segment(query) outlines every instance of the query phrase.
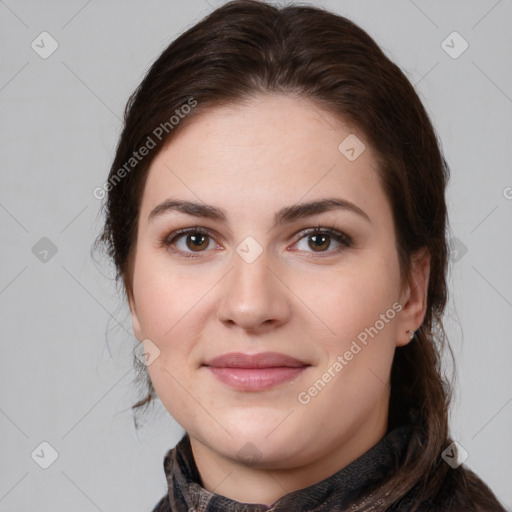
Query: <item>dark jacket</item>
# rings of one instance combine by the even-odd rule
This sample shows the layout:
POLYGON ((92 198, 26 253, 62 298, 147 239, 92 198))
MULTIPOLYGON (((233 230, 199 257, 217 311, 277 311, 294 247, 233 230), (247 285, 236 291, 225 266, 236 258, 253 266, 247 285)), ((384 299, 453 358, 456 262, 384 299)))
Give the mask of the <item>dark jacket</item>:
MULTIPOLYGON (((410 439, 412 430, 410 426, 403 426, 392 430, 373 447, 350 464, 331 476, 309 487, 292 492, 280 498, 269 507, 265 505, 242 503, 208 491, 202 487, 199 473, 193 457, 189 438, 186 433, 175 448, 169 450, 164 459, 164 469, 168 484, 168 492, 151 512, 305 512, 350 511, 350 504, 356 499, 371 499, 371 488, 395 470, 401 463, 402 457, 410 439)), ((449 471, 433 504, 424 504, 417 510, 425 512, 507 512, 496 499, 488 487, 471 471, 462 465, 449 471)), ((417 502, 419 487, 413 489, 390 508, 388 512, 405 512, 411 510, 411 506, 417 502)), ((367 512, 376 510, 373 506, 368 505, 367 512)))

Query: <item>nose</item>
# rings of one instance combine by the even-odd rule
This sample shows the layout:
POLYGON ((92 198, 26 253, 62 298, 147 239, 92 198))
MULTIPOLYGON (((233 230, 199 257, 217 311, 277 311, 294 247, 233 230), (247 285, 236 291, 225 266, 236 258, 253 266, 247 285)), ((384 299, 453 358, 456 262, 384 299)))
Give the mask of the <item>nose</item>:
POLYGON ((286 280, 282 274, 283 270, 282 266, 269 258, 265 250, 254 261, 246 260, 237 253, 233 254, 233 266, 231 270, 221 282, 219 303, 217 308, 219 320, 229 327, 237 326, 249 332, 258 333, 284 325, 289 319, 291 315, 291 291, 285 284, 286 280))

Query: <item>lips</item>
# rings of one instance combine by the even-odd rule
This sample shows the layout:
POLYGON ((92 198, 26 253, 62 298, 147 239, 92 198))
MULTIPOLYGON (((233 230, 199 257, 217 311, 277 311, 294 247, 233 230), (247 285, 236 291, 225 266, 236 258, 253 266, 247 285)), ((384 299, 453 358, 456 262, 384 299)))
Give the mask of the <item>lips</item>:
POLYGON ((239 391, 264 391, 285 382, 293 380, 311 365, 290 356, 273 352, 267 352, 258 354, 228 353, 210 360, 203 364, 219 381, 239 391))
POLYGON ((232 352, 216 357, 203 364, 206 366, 221 368, 255 368, 259 369, 264 368, 289 367, 293 368, 309 366, 309 364, 284 354, 273 352, 268 352, 256 354, 247 354, 236 352, 232 352))

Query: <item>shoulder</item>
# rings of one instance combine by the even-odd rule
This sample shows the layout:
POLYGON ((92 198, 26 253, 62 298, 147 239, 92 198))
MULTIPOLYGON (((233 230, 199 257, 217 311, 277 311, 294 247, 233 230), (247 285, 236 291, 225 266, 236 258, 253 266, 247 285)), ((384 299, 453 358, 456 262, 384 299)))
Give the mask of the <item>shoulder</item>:
MULTIPOLYGON (((419 512, 458 512, 463 510, 465 512, 507 512, 505 508, 500 503, 490 488, 470 469, 462 465, 455 469, 451 469, 445 473, 436 495, 416 509, 419 512)), ((402 505, 410 505, 418 503, 418 498, 421 493, 421 486, 419 485, 410 491, 400 503, 398 507, 392 509, 397 511, 404 510, 410 510, 402 507, 402 505)))
POLYGON ((440 493, 442 497, 442 501, 452 506, 453 510, 463 506, 465 510, 479 512, 506 512, 505 508, 501 505, 497 498, 489 487, 470 469, 462 465, 455 470, 451 469, 449 470, 441 488, 440 493))

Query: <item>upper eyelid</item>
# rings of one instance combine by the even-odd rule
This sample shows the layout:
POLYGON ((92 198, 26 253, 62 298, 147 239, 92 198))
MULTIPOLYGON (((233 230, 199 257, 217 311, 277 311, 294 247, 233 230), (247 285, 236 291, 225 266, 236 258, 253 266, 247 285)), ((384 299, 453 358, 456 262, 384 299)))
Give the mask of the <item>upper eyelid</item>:
MULTIPOLYGON (((293 234, 291 238, 296 238, 295 243, 316 232, 324 233, 328 235, 339 235, 340 239, 345 239, 349 244, 353 244, 353 238, 345 232, 333 227, 319 224, 318 225, 302 229, 293 234)), ((176 240, 186 236, 187 234, 196 232, 204 234, 211 237, 216 242, 217 242, 216 238, 217 234, 215 230, 201 226, 194 226, 186 228, 178 229, 173 231, 168 235, 164 237, 163 241, 169 245, 174 244, 176 240)), ((200 251, 197 253, 204 252, 206 251, 200 251)))

